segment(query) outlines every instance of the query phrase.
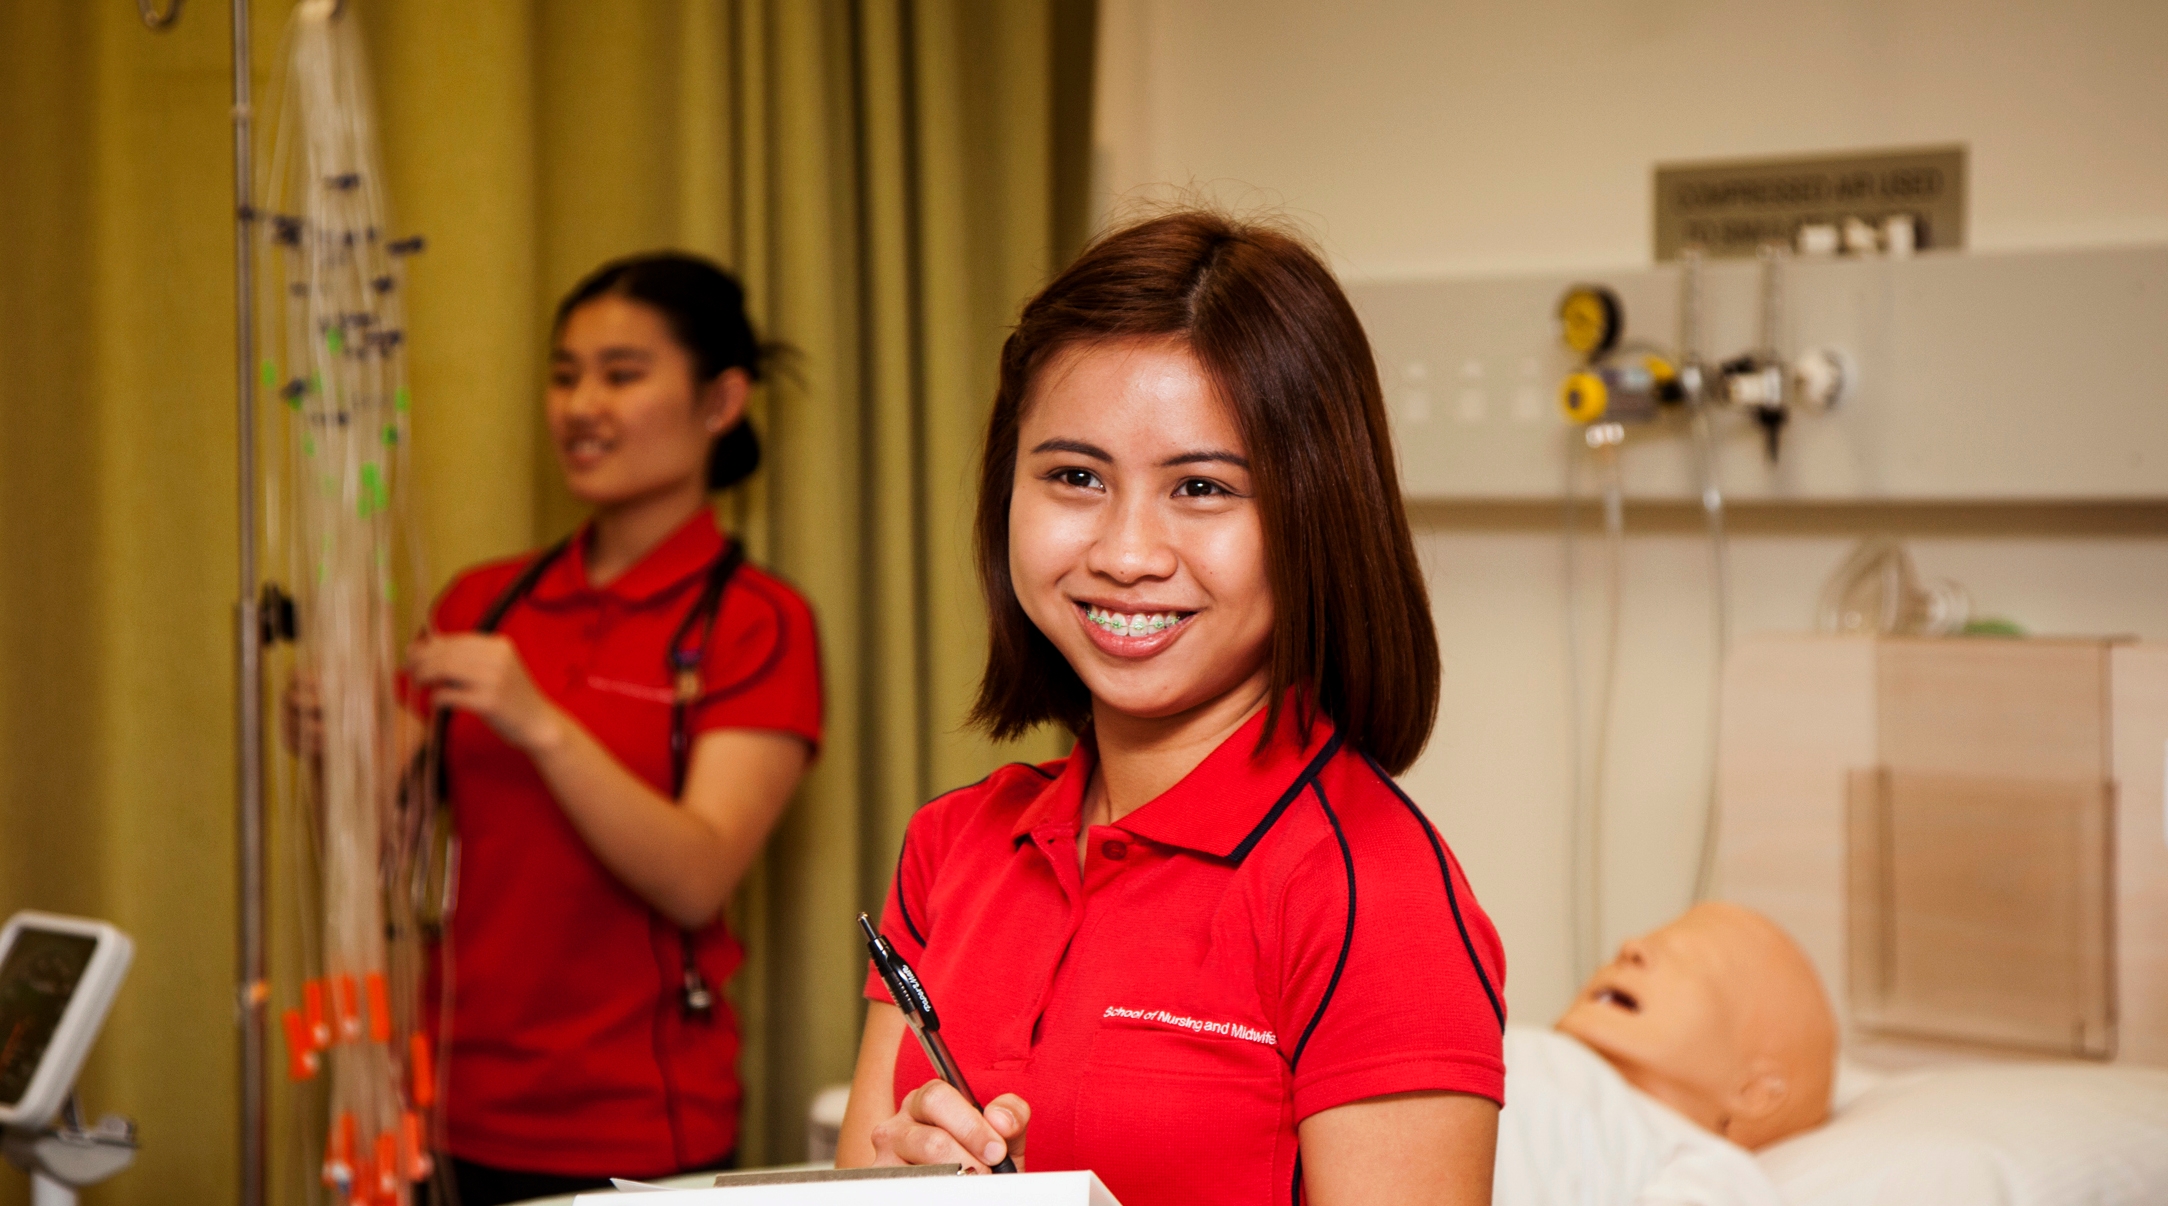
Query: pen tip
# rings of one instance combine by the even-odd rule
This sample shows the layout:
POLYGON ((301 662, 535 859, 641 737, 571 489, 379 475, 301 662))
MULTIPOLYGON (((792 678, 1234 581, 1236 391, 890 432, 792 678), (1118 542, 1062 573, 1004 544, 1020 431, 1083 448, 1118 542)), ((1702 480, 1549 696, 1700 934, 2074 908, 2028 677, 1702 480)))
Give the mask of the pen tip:
POLYGON ((858 922, 869 941, 875 938, 878 932, 866 913, 860 912, 857 917, 858 922))

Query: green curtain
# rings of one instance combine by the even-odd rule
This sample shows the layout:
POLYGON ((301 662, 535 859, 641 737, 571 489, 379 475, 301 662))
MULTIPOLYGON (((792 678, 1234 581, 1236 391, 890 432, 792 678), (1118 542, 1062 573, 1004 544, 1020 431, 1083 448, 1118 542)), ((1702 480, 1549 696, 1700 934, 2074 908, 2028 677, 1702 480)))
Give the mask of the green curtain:
MULTIPOLYGON (((823 626, 828 736, 821 760, 734 910, 753 957, 731 990, 746 1020, 747 1162, 800 1158, 805 1104, 818 1086, 848 1078, 861 1011, 852 912, 878 905, 907 816, 925 798, 1005 760, 1058 752, 1054 734, 997 749, 960 728, 984 646, 968 553, 970 474, 1000 341, 1019 304, 1084 238, 1093 8, 1089 0, 547 0, 523 3, 347 0, 369 32, 391 192, 400 227, 430 240, 410 275, 411 364, 425 532, 433 575, 543 542, 578 521, 539 431, 541 348, 552 300, 603 258, 668 245, 711 254, 743 275, 761 329, 793 350, 755 404, 767 466, 720 505, 754 552, 810 596, 823 626)), ((84 1081, 90 1108, 129 1111, 144 1128, 142 1161, 90 1198, 110 1202, 228 1201, 236 1183, 231 605, 235 579, 228 96, 225 5, 192 0, 173 32, 150 34, 125 0, 25 0, 0 5, 0 543, 10 567, 0 582, 0 913, 31 906, 110 917, 138 938, 138 959, 84 1081)), ((254 48, 265 110, 286 4, 257 0, 254 48)), ((295 1167, 292 1120, 280 1116, 274 1198, 293 1201, 313 1170, 295 1167)), ((0 1204, 22 1201, 19 1180, 0 1176, 0 1204)))

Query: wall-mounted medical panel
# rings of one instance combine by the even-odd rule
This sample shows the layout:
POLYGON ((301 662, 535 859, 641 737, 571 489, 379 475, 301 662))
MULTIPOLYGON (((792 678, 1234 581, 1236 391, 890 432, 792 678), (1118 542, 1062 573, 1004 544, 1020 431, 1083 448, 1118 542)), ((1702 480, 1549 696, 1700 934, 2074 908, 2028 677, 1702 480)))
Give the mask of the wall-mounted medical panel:
MULTIPOLYGON (((2168 246, 2123 249, 1788 261, 1784 269, 1778 351, 1790 357, 1821 346, 1843 350, 1857 367, 1856 387, 1833 411, 1795 414, 1783 430, 1776 462, 1768 461, 1761 428, 1737 408, 1718 412, 1719 482, 1729 497, 1759 500, 2088 500, 2168 497, 2168 246)), ((1446 500, 1556 498, 1567 479, 1569 446, 1582 436, 1557 407, 1558 385, 1578 363, 1559 341, 1557 302, 1573 283, 1598 282, 1615 291, 1625 308, 1624 346, 1678 351, 1681 267, 1665 266, 1608 273, 1360 283, 1349 290, 1374 344, 1409 497, 1446 500)), ((1700 492, 1683 415, 1629 429, 1620 463, 1627 494, 1644 499, 1692 499, 1700 492)), ((1704 267, 1704 359, 1717 362, 1754 348, 1760 313, 1759 268, 1752 262, 1723 261, 1704 267)))

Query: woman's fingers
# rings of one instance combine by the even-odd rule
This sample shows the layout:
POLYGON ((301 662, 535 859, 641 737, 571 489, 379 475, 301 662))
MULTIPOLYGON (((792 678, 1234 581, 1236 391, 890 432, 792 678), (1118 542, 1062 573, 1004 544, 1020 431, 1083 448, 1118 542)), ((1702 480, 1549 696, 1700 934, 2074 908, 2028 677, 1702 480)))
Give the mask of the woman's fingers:
POLYGON ((989 1166, 998 1162, 1007 1155, 1007 1141, 955 1088, 942 1081, 934 1080, 922 1085, 905 1099, 901 1111, 919 1122, 940 1128, 952 1136, 973 1159, 989 1166))
POLYGON ((880 1162, 911 1164, 959 1163, 980 1172, 1010 1155, 1010 1139, 1021 1136, 1030 1109, 1015 1095, 1004 1095, 999 1113, 1008 1135, 989 1122, 955 1088, 935 1079, 908 1094, 894 1117, 874 1127, 873 1140, 880 1162))
POLYGON ((1025 1157, 1026 1137, 1031 1112, 1027 1102, 1015 1093, 1004 1093, 987 1104, 984 1115, 988 1123, 1005 1140, 1009 1155, 1015 1159, 1020 1168, 1025 1157))
POLYGON ((416 643, 409 654, 409 672, 418 683, 427 686, 451 684, 485 685, 491 678, 487 648, 474 643, 477 638, 441 637, 416 643))
POLYGON ((485 720, 511 743, 524 749, 548 738, 552 708, 531 682, 517 649, 508 638, 493 634, 466 634, 425 637, 416 642, 409 655, 409 673, 417 684, 428 690, 432 706, 471 712, 485 720))
MULTIPOLYGON (((890 1158, 880 1162, 910 1165, 959 1164, 974 1172, 986 1171, 987 1166, 964 1149, 955 1137, 939 1127, 910 1122, 906 1116, 900 1115, 890 1121, 885 1152, 890 1158)), ((876 1135, 877 1153, 882 1150, 881 1133, 877 1128, 876 1135)))

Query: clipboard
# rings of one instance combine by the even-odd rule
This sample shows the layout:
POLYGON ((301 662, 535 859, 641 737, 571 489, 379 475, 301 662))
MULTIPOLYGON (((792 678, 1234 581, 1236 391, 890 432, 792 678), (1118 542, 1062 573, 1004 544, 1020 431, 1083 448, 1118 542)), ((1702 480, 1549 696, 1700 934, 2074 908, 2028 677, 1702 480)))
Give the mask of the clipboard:
POLYGON ((1063 1171, 994 1176, 966 1176, 959 1164, 909 1167, 852 1169, 784 1169, 717 1174, 714 1186, 685 1188, 650 1186, 621 1181, 617 1191, 580 1194, 574 1200, 575 1206, 952 1206, 1120 1206, 1119 1202, 1090 1171, 1063 1171))

